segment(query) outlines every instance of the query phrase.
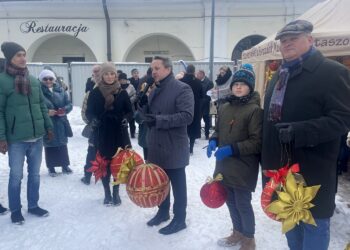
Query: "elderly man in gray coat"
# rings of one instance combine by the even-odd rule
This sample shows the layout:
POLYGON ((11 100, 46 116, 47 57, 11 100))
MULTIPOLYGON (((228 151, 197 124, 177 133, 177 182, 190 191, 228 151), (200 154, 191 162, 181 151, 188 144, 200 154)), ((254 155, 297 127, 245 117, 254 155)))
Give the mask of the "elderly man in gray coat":
MULTIPOLYGON (((174 202, 173 209, 174 217, 170 224, 159 230, 159 233, 166 235, 175 233, 186 228, 185 218, 186 220, 187 194, 185 168, 189 163, 189 144, 187 134, 187 125, 191 124, 193 119, 194 107, 194 99, 192 90, 188 85, 175 79, 172 70, 172 62, 167 58, 159 57, 155 57, 152 63, 152 75, 155 81, 156 86, 150 94, 148 101, 148 110, 144 116, 144 121, 149 128, 148 137, 148 161, 162 167, 167 174, 170 180, 174 197, 174 202)), ((170 205, 170 193, 160 207, 154 218, 147 222, 147 225, 154 226, 170 219, 169 213, 170 205)))

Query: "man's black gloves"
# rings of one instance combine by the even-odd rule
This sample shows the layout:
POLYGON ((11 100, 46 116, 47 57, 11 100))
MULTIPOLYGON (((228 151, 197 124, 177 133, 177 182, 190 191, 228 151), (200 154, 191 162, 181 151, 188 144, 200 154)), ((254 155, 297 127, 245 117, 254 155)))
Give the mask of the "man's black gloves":
POLYGON ((279 139, 281 143, 283 143, 287 144, 292 142, 295 138, 295 132, 291 124, 292 123, 277 123, 275 126, 278 131, 279 135, 279 139))

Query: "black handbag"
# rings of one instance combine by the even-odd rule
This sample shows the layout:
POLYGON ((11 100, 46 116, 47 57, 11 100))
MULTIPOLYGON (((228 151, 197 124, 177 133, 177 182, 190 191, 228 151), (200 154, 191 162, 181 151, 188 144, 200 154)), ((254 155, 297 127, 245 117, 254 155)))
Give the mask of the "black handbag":
POLYGON ((93 130, 92 126, 89 124, 87 124, 82 131, 82 136, 86 138, 90 138, 91 134, 92 134, 93 130))

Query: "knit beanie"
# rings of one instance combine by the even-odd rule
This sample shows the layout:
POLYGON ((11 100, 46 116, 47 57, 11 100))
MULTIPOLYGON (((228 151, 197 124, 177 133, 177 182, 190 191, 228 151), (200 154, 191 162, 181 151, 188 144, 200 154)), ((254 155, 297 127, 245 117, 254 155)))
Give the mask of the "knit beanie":
POLYGON ((20 45, 14 42, 5 42, 1 44, 1 49, 4 55, 8 62, 12 61, 11 60, 17 52, 22 51, 26 52, 24 48, 20 45))
POLYGON ((243 64, 239 70, 234 73, 231 84, 230 85, 230 89, 232 89, 233 84, 236 82, 243 82, 247 84, 250 89, 251 92, 254 91, 255 85, 255 74, 253 70, 253 68, 251 64, 243 64))
POLYGON ((54 81, 56 81, 56 77, 54 73, 51 70, 45 69, 43 70, 42 70, 38 77, 41 82, 43 81, 43 78, 47 78, 49 77, 54 79, 54 81))
POLYGON ((123 80, 121 79, 127 80, 127 74, 125 73, 120 73, 118 77, 118 80, 123 80))
POLYGON ((112 72, 116 74, 114 75, 117 75, 117 71, 114 63, 110 62, 106 62, 102 64, 101 63, 100 78, 100 82, 103 81, 103 75, 108 72, 112 72))

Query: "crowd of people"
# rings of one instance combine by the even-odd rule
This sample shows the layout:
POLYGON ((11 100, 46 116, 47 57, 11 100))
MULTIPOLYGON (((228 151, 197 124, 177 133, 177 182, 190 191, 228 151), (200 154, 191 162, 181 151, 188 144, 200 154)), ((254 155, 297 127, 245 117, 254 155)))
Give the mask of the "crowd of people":
MULTIPOLYGON (((111 159, 119 147, 131 147, 130 138, 135 138, 138 122, 138 143, 142 147, 145 161, 161 166, 170 179, 174 199, 172 220, 168 225, 160 229, 159 233, 165 235, 173 234, 186 228, 187 189, 186 180, 186 169, 195 144, 195 140, 201 137, 201 119, 205 122, 204 135, 208 141, 207 158, 216 157, 216 165, 212 175, 222 174, 224 186, 228 195, 226 202, 234 229, 229 236, 218 240, 218 245, 226 247, 240 246, 241 250, 256 249, 254 208, 251 203, 252 195, 256 187, 260 163, 263 170, 277 170, 286 165, 300 164, 300 172, 308 186, 322 185, 310 210, 317 226, 301 222, 286 234, 289 249, 328 250, 330 238, 330 219, 334 213, 337 178, 337 160, 341 136, 346 135, 350 127, 350 71, 344 66, 324 57, 313 45, 312 24, 302 19, 288 24, 277 33, 276 40, 280 41, 283 60, 281 66, 269 83, 262 108, 259 93, 255 90, 255 74, 251 64, 245 64, 234 73, 229 67, 222 67, 215 82, 218 90, 216 129, 210 136, 211 118, 209 111, 211 99, 207 92, 215 86, 205 75, 203 70, 196 71, 194 65, 186 65, 185 72, 174 77, 171 59, 163 57, 154 57, 147 74, 140 79, 138 69, 132 69, 130 79, 126 73, 117 70, 114 64, 109 62, 93 66, 92 76, 87 80, 81 118, 87 123, 82 134, 89 140, 82 182, 90 185, 91 174, 88 170, 97 152, 106 159, 111 159)), ((0 76, 0 151, 9 155, 10 175, 8 193, 11 221, 21 225, 24 221, 21 211, 20 191, 25 156, 28 164, 28 183, 27 190, 28 212, 38 216, 47 216, 50 212, 38 206, 42 148, 44 147, 47 168, 51 177, 56 175, 55 167, 61 167, 63 173, 71 173, 67 143, 72 134, 67 115, 73 108, 68 95, 52 70, 44 69, 37 79, 29 74, 26 64, 26 52, 18 43, 6 42, 0 45, 6 59, 4 71, 0 76)), ((110 188, 111 168, 107 165, 107 175, 102 178, 104 193, 103 205, 121 205, 118 184, 110 188)), ((151 227, 170 220, 170 192, 147 225, 151 227)), ((345 143, 350 147, 350 132, 345 143)), ((8 210, 0 205, 0 214, 8 210)))

